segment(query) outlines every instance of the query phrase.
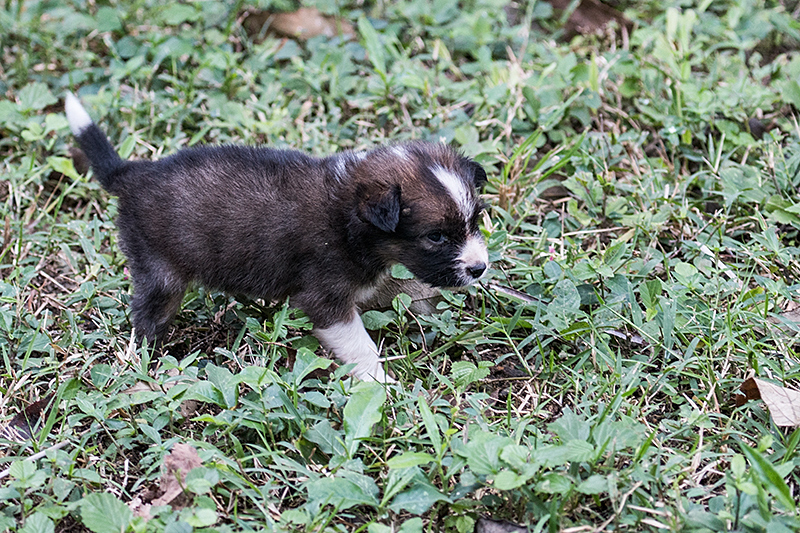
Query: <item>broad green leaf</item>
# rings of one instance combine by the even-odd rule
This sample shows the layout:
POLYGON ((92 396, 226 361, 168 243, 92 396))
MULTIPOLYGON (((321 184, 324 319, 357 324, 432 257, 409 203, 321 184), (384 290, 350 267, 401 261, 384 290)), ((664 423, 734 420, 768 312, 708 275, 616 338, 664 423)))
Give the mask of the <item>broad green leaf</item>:
POLYGON ((739 479, 743 478, 746 472, 746 464, 745 459, 742 455, 736 454, 730 459, 730 470, 733 475, 735 479, 739 479))
POLYGON ((631 420, 626 420, 614 421, 608 419, 594 428, 593 439, 599 446, 604 446, 607 452, 617 452, 626 449, 638 447, 645 440, 645 428, 641 425, 631 420))
POLYGON ((457 453, 466 459, 468 465, 474 474, 486 476, 498 473, 502 468, 500 457, 500 452, 504 447, 513 443, 510 438, 491 433, 481 431, 472 436, 467 444, 457 450, 457 453))
POLYGON ((141 433, 150 439, 154 444, 158 445, 162 445, 161 433, 155 429, 151 426, 143 423, 139 425, 139 429, 141 433))
POLYGON ((199 507, 191 510, 191 512, 182 516, 182 517, 188 524, 194 528, 199 528, 208 527, 216 523, 218 516, 216 512, 212 509, 199 507))
POLYGON ((561 279, 556 285, 553 290, 554 299, 550 305, 554 307, 570 310, 577 310, 580 306, 580 294, 572 281, 567 279, 561 279))
POLYGON ((780 89, 783 100, 794 105, 796 109, 800 109, 800 83, 796 80, 786 80, 775 84, 780 89))
POLYGON ((399 529, 398 533, 423 533, 423 523, 421 518, 416 517, 411 519, 404 522, 399 529))
POLYGON ((513 490, 525 484, 528 480, 527 476, 520 475, 508 469, 502 469, 494 478, 492 486, 498 490, 513 490))
POLYGON ((94 533, 120 533, 126 530, 132 519, 133 515, 129 508, 112 494, 105 492, 97 492, 88 495, 80 501, 82 523, 94 533))
POLYGON ((136 135, 128 135, 122 143, 119 148, 118 152, 121 158, 128 159, 132 153, 135 147, 136 143, 136 135))
MULTIPOLYGON (((17 527, 18 524, 14 517, 10 516, 6 516, 5 514, 0 514, 0 531, 11 531, 13 527, 17 527)), ((2 492, 2 489, 0 489, 0 492, 2 492)))
POLYGON ((572 440, 580 440, 585 441, 590 437, 591 428, 584 417, 573 412, 571 409, 567 408, 560 418, 548 425, 548 429, 558 435, 562 442, 566 443, 572 440))
POLYGON ((678 28, 678 41, 683 52, 687 52, 690 48, 690 41, 692 33, 692 29, 697 19, 695 12, 691 9, 689 9, 684 12, 680 18, 680 24, 678 28))
POLYGON ((585 461, 593 458, 595 451, 593 446, 585 441, 577 440, 573 440, 564 445, 547 445, 531 450, 532 457, 535 462, 545 467, 554 467, 566 464, 573 461, 585 461))
POLYGON ((662 292, 662 287, 661 282, 658 278, 647 281, 640 286, 640 293, 642 297, 642 302, 647 309, 654 309, 658 302, 658 296, 660 296, 662 292))
POLYGON ((404 510, 414 514, 420 515, 428 511, 432 505, 439 501, 451 502, 450 498, 440 492, 434 487, 420 476, 414 479, 420 481, 416 483, 412 483, 412 488, 397 495, 388 507, 395 512, 399 512, 404 510))
POLYGON ((369 58, 375 69, 384 80, 387 72, 385 63, 384 50, 377 33, 372 25, 367 18, 362 16, 358 21, 358 29, 364 40, 364 45, 367 51, 369 58))
POLYGON ((35 464, 33 461, 19 460, 12 463, 9 469, 10 476, 20 481, 25 481, 33 476, 37 469, 35 464))
POLYGON ((292 373, 294 377, 294 382, 295 386, 299 386, 302 381, 312 372, 319 369, 323 370, 328 368, 333 362, 329 359, 323 358, 318 356, 306 347, 298 349, 292 373))
POLYGON ((55 529, 55 526, 52 520, 42 512, 37 512, 25 519, 25 524, 23 528, 17 529, 18 533, 54 533, 55 529))
POLYGON ((7 125, 19 122, 24 122, 23 116, 19 113, 17 105, 7 100, 0 100, 0 122, 7 125))
POLYGON ((455 361, 451 367, 451 376, 456 385, 462 388, 467 387, 469 384, 480 381, 487 377, 490 372, 489 368, 485 365, 476 366, 474 363, 467 361, 455 361))
POLYGON ((423 452, 407 452, 397 456, 393 457, 387 461, 387 466, 391 469, 403 469, 426 464, 435 460, 433 456, 423 452))
POLYGON ((63 157, 52 156, 47 158, 47 162, 53 170, 61 173, 73 180, 77 181, 81 180, 81 177, 74 167, 72 159, 63 157))
POLYGON ((186 476, 185 483, 186 489, 196 494, 203 494, 209 492, 219 481, 219 474, 217 470, 213 468, 198 467, 192 469, 186 476))
POLYGON ((18 91, 17 96, 20 106, 24 111, 39 110, 49 105, 55 104, 57 101, 45 84, 41 82, 34 82, 27 85, 18 91))
POLYGON ((278 379, 275 373, 269 369, 257 366, 246 366, 239 374, 239 378, 241 382, 255 389, 259 389, 268 384, 273 383, 278 379))
POLYGON ((542 480, 537 483, 535 487, 536 492, 540 492, 548 494, 565 494, 572 488, 572 481, 565 475, 554 472, 545 475, 542 480))
POLYGON ((48 132, 55 131, 64 130, 68 129, 68 122, 65 115, 58 113, 48 113, 45 118, 45 131, 48 132))
POLYGON ((14 461, 9 469, 9 474, 18 481, 14 485, 19 488, 36 488, 41 486, 46 482, 48 477, 46 472, 37 468, 34 462, 26 460, 14 461))
POLYGON ((200 15, 195 7, 191 5, 173 3, 168 5, 161 15, 163 22, 168 25, 178 25, 188 21, 193 21, 198 19, 200 15))
POLYGON ((53 493, 55 497, 59 500, 65 500, 76 486, 76 484, 60 477, 53 477, 53 493))
MULTIPOLYGON (((160 63, 167 58, 178 58, 192 53, 195 44, 192 39, 174 36, 167 39, 156 47, 154 51, 154 63, 160 63)), ((125 70, 119 73, 123 76, 127 75, 131 72, 138 70, 143 62, 144 56, 135 56, 128 61, 125 66, 125 70)))
POLYGON ((368 437, 374 425, 382 419, 382 410, 386 397, 384 386, 376 382, 361 382, 353 388, 353 394, 345 406, 343 412, 345 436, 345 446, 349 457, 353 457, 359 446, 361 439, 368 437))
POLYGON ((403 265, 398 263, 391 266, 391 276, 395 279, 413 279, 414 275, 403 265))
POLYGON ((678 282, 688 287, 694 287, 699 278, 699 273, 694 265, 683 262, 678 262, 674 268, 674 273, 678 282))
POLYGON ((511 444, 503 448, 500 454, 500 457, 503 461, 517 470, 521 470, 529 467, 532 463, 529 462, 530 452, 530 448, 527 446, 511 444))
POLYGON ((359 505, 378 507, 377 497, 379 490, 372 479, 366 476, 349 473, 350 478, 357 476, 362 478, 359 482, 341 477, 322 478, 311 482, 307 485, 308 497, 308 504, 314 515, 324 505, 331 505, 341 511, 359 505))
POLYGON ((543 265, 543 270, 546 277, 553 280, 560 278, 563 272, 563 271, 558 263, 554 261, 548 261, 543 265))
POLYGON ((396 80, 399 84, 412 89, 424 90, 426 86, 426 80, 421 77, 417 74, 412 72, 405 72, 396 80))
POLYGON ((226 400, 218 389, 210 381, 197 381, 188 388, 184 396, 183 400, 189 400, 191 399, 214 404, 220 407, 227 408, 226 400))
POLYGON ((397 494, 403 490, 415 478, 422 476, 421 470, 417 467, 411 467, 403 469, 390 469, 388 477, 384 487, 384 493, 380 504, 382 508, 397 494))
POLYGON ((743 443, 739 443, 741 448, 760 480, 765 485, 767 489, 783 506, 792 511, 796 510, 796 503, 787 484, 772 464, 767 460, 756 450, 743 443))
POLYGON ((123 29, 119 16, 119 9, 107 6, 98 7, 96 18, 97 30, 101 32, 115 31, 123 29))
POLYGON ((363 313, 361 317, 366 329, 371 330, 379 330, 392 323, 396 316, 393 311, 384 311, 370 310, 363 313))
POLYGON ((430 408, 421 394, 417 400, 418 406, 428 437, 431 441, 434 450, 438 456, 442 451, 442 441, 439 428, 437 424, 434 416, 430 408))
POLYGON ((675 41, 679 23, 681 19, 680 11, 674 7, 668 7, 666 14, 666 38, 671 41, 675 41))
POLYGON ((410 308, 412 301, 411 297, 407 294, 401 292, 393 299, 392 304, 394 310, 397 315, 401 316, 405 314, 406 310, 410 308))
POLYGON ((113 375, 113 371, 109 365, 104 363, 100 363, 93 366, 90 371, 90 375, 93 385, 97 388, 102 389, 113 375))
POLYGON ((72 471, 72 475, 74 479, 87 481, 91 483, 100 484, 104 481, 100 476, 95 470, 88 468, 77 468, 72 471))
POLYGON ((791 225, 798 227, 800 227, 800 217, 799 217, 782 209, 775 209, 768 212, 768 218, 780 224, 791 225))
POLYGON ((608 479, 604 476, 594 474, 579 484, 576 490, 584 494, 599 494, 608 490, 608 479))
MULTIPOLYGON (((192 533, 195 529, 185 520, 178 520, 170 523, 165 526, 162 533, 192 533)), ((190 509, 189 511, 185 511, 182 515, 188 515, 191 511, 190 509)), ((142 533, 137 531, 134 533, 142 533)))
POLYGON ((574 440, 565 444, 564 448, 567 450, 567 460, 571 462, 583 462, 593 460, 595 452, 595 447, 587 441, 574 440))
POLYGON ((627 252, 627 244, 623 242, 619 242, 607 248, 603 254, 603 259, 604 263, 616 269, 627 252))
POLYGON ((309 391, 302 394, 302 399, 307 402, 320 408, 325 409, 329 408, 331 404, 330 400, 323 394, 318 391, 309 391))
POLYGON ((343 443, 343 433, 333 429, 329 420, 321 420, 311 428, 305 432, 304 436, 308 440, 318 445, 323 453, 330 455, 345 455, 345 449, 343 443))
POLYGON ((235 407, 238 401, 240 377, 231 373, 227 368, 218 366, 209 363, 206 367, 206 372, 209 380, 223 397, 224 405, 221 407, 230 408, 235 407))

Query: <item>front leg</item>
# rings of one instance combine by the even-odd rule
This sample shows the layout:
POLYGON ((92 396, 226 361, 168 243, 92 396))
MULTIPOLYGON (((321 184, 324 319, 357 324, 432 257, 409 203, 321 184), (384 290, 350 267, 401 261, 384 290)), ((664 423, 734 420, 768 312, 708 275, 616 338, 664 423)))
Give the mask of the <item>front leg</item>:
POLYGON ((353 309, 349 318, 325 328, 314 328, 314 334, 321 342, 325 348, 333 352, 338 359, 346 364, 356 363, 352 375, 362 380, 389 383, 396 382, 393 378, 384 372, 379 356, 378 349, 365 329, 357 311, 353 309))

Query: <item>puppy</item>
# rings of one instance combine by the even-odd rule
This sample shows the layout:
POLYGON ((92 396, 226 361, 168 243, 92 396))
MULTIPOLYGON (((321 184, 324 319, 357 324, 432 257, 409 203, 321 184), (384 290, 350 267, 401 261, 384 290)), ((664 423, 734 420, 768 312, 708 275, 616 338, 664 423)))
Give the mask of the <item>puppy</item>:
POLYGON ((74 95, 68 93, 65 108, 69 124, 102 187, 119 198, 118 239, 133 278, 132 318, 136 334, 153 342, 163 339, 190 282, 199 282, 210 288, 274 301, 289 297, 291 304, 303 310, 313 322, 315 336, 345 364, 355 363, 352 374, 363 380, 394 381, 383 370, 376 347, 359 318, 357 303, 365 301, 392 264, 402 263, 418 278, 436 287, 460 287, 477 281, 488 268, 487 247, 478 226, 483 204, 476 191, 487 179, 482 167, 443 144, 413 142, 362 152, 347 152, 319 159, 296 151, 240 146, 196 147, 182 150, 160 161, 123 161, 74 95))

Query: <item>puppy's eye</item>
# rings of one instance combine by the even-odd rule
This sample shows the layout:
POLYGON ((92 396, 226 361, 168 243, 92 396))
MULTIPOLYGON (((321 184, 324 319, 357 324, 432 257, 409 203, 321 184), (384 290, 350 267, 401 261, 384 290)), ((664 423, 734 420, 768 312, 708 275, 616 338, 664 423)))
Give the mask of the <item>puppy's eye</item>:
POLYGON ((426 238, 433 243, 439 244, 445 241, 446 239, 442 232, 438 231, 434 231, 427 234, 426 238))

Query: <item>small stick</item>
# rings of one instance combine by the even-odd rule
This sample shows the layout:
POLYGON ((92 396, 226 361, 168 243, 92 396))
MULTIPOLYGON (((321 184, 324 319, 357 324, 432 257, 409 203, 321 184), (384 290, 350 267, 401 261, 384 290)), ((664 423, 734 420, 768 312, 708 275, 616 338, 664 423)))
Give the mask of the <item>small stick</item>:
MULTIPOLYGON (((46 456, 47 452, 57 450, 66 446, 70 441, 62 441, 44 450, 34 454, 25 460, 34 461, 46 456)), ((0 480, 8 476, 10 472, 10 468, 0 472, 0 480)))

